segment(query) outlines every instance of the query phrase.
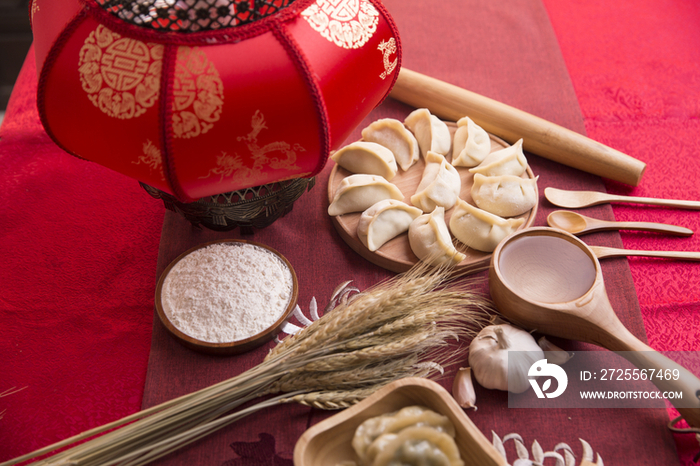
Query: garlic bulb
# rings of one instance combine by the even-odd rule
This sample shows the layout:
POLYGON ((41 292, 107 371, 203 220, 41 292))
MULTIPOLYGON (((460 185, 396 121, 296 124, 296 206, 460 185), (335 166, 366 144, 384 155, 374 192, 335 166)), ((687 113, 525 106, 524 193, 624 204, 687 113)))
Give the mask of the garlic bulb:
POLYGON ((529 389, 528 370, 533 363, 544 358, 544 353, 530 333, 509 324, 501 324, 484 327, 470 344, 468 361, 476 379, 483 387, 492 389, 507 390, 514 393, 522 393, 529 389), (509 378, 509 365, 510 367, 510 381, 509 378))

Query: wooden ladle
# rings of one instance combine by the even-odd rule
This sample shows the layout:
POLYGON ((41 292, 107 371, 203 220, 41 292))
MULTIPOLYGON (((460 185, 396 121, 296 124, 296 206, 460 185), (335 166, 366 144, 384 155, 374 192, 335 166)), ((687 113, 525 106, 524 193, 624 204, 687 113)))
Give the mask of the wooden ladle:
POLYGON ((693 230, 680 226, 649 222, 618 222, 608 221, 589 217, 570 211, 558 210, 549 214, 547 218, 547 222, 549 226, 561 229, 577 236, 598 231, 623 230, 630 230, 660 232, 678 236, 692 236, 693 230))
POLYGON ((693 427, 700 427, 700 380, 690 372, 643 343, 627 330, 617 317, 608 299, 599 262, 592 250, 574 235, 548 227, 539 227, 519 231, 502 241, 493 253, 490 268, 489 283, 492 299, 501 313, 517 325, 554 336, 588 342, 619 353, 640 369, 677 370, 681 377, 676 380, 653 379, 654 384, 662 391, 683 391, 683 399, 671 400, 685 420, 693 427))

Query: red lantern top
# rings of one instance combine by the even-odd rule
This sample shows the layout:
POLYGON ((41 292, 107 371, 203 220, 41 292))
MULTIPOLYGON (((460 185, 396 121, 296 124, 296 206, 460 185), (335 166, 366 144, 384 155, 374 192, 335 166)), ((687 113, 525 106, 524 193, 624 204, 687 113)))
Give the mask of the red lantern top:
POLYGON ((401 55, 399 37, 393 22, 379 0, 32 0, 31 15, 39 79, 37 103, 44 127, 52 138, 67 152, 110 168, 187 201, 216 194, 287 179, 313 176, 323 168, 328 156, 378 103, 386 97, 398 74, 401 55))

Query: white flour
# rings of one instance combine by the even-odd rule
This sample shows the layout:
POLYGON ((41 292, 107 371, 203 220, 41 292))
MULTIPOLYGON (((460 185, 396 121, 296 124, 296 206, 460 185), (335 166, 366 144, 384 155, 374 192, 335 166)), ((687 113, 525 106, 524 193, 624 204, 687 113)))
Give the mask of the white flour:
POLYGON ((163 310, 174 326, 187 335, 203 341, 216 343, 229 342, 245 339, 263 331, 279 319, 287 307, 291 299, 293 284, 291 271, 283 261, 266 249, 246 243, 219 243, 196 250, 179 261, 170 271, 164 280, 161 296, 163 310))

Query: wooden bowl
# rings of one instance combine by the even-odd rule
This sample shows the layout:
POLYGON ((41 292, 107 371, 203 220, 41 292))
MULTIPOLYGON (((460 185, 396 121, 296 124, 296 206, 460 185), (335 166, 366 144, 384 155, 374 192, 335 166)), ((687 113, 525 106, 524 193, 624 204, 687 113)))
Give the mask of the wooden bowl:
POLYGON ((422 378, 404 378, 389 384, 361 402, 309 428, 296 443, 293 458, 295 466, 324 466, 340 464, 344 461, 359 461, 351 445, 355 430, 361 423, 369 418, 396 411, 406 406, 421 405, 448 417, 454 425, 456 432, 456 443, 460 451, 460 455, 466 466, 507 466, 507 462, 472 422, 450 394, 440 385, 430 380, 422 378))
POLYGON ((160 320, 172 336, 179 342, 188 348, 203 353, 219 355, 228 355, 246 352, 264 344, 272 339, 280 332, 281 328, 292 312, 296 304, 298 296, 298 283, 296 274, 292 266, 284 256, 272 248, 252 241, 227 239, 204 243, 190 249, 183 253, 171 262, 162 273, 157 284, 155 298, 155 306, 160 320), (292 291, 289 304, 278 320, 266 329, 257 334, 247 338, 230 342, 218 343, 203 341, 186 334, 173 325, 166 315, 162 305, 161 295, 164 281, 171 269, 186 256, 195 251, 216 243, 245 243, 265 249, 279 258, 287 267, 291 273, 292 279, 292 291))
MULTIPOLYGON (((338 216, 332 216, 331 221, 341 238, 358 254, 375 265, 397 273, 405 272, 419 262, 410 246, 407 233, 400 234, 372 253, 362 242, 357 235, 357 228, 362 212, 354 212, 338 216)), ((396 185, 404 195, 404 202, 411 205, 410 198, 415 192, 421 180, 425 165, 422 155, 420 160, 407 171, 399 169, 396 175, 390 182, 396 185)), ((466 255, 465 259, 456 266, 457 270, 473 272, 486 269, 490 263, 491 253, 468 248, 458 241, 454 240, 458 250, 466 255)), ((336 164, 330 173, 327 194, 330 205, 342 180, 353 174, 336 164)), ((473 184, 473 174, 465 167, 456 167, 462 182, 459 198, 475 206, 471 196, 471 188, 473 184)), ((537 203, 531 210, 519 216, 526 220, 517 230, 523 230, 533 225, 538 207, 537 203)), ((506 148, 510 144, 489 133, 491 141, 491 152, 506 148)), ((533 179, 535 176, 529 165, 522 177, 533 179)), ((455 122, 446 122, 453 137, 457 127, 455 122)), ((448 226, 454 207, 445 211, 445 220, 448 226)), ((451 150, 446 159, 451 162, 452 155, 451 150)))

